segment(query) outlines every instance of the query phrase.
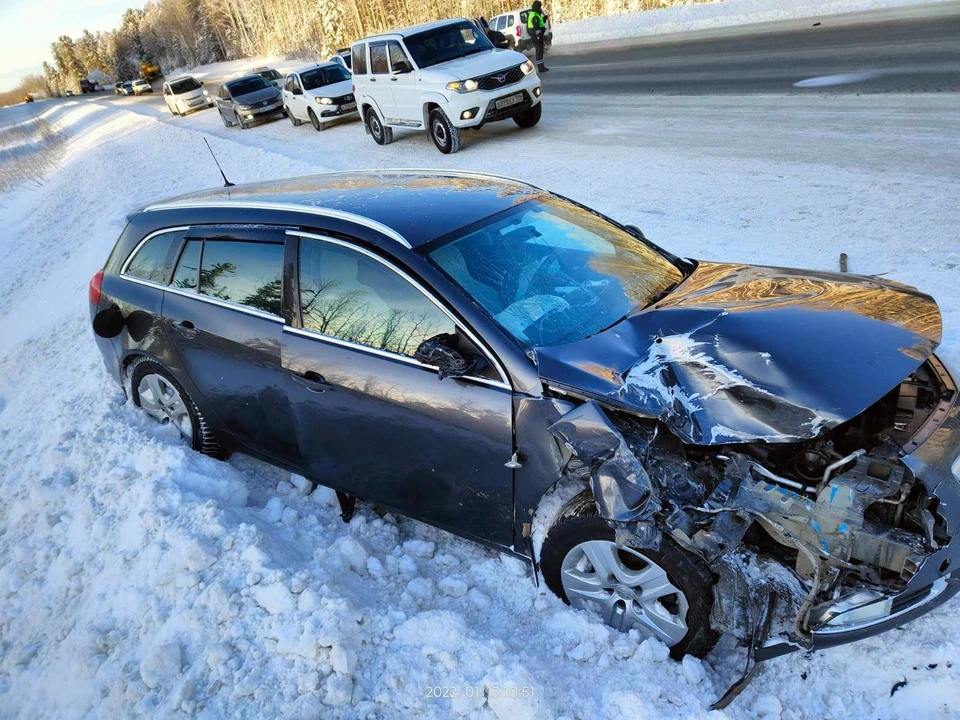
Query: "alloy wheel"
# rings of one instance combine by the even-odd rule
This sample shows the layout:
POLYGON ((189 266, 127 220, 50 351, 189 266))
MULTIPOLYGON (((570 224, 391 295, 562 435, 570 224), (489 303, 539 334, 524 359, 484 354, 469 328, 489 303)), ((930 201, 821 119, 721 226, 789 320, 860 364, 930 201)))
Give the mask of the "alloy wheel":
POLYGON ((599 609, 606 624, 622 631, 638 628, 642 632, 656 637, 670 648, 680 642, 688 632, 686 617, 689 606, 686 596, 671 580, 664 569, 648 557, 633 549, 619 546, 610 540, 590 540, 574 546, 566 555, 561 566, 560 579, 567 598, 574 607, 599 609))
POLYGON ((138 385, 138 392, 140 407, 149 415, 155 418, 162 424, 173 424, 186 439, 192 442, 193 438, 193 426, 188 409, 179 392, 166 378, 158 374, 150 373, 143 376, 138 385))

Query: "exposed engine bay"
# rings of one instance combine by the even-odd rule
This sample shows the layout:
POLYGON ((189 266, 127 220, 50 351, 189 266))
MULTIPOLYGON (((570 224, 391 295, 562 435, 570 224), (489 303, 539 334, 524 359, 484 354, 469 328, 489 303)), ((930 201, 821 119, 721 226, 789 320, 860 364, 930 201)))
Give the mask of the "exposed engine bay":
POLYGON ((588 401, 562 417, 550 430, 572 455, 567 471, 589 479, 601 515, 617 528, 618 538, 635 546, 656 548, 663 532, 703 558, 717 577, 711 621, 714 629, 748 639, 755 631, 762 598, 772 597, 769 636, 793 646, 810 647, 813 632, 888 616, 894 609, 895 595, 907 591, 908 583, 929 556, 950 541, 947 524, 938 512, 939 501, 901 459, 928 439, 956 400, 956 389, 934 355, 887 394, 858 415, 809 440, 789 443, 755 442, 707 446, 684 443, 661 422, 588 401))

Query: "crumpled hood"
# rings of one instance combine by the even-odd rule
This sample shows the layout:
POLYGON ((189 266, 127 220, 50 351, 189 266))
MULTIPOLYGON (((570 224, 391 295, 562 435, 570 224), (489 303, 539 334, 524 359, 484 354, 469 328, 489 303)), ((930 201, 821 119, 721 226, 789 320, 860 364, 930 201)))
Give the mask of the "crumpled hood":
POLYGON ((658 303, 631 316, 608 330, 576 343, 537 349, 541 377, 611 404, 662 420, 686 443, 705 445, 758 441, 781 443, 809 439, 859 414, 899 384, 932 353, 941 340, 941 316, 934 300, 909 286, 876 278, 790 269, 704 262, 674 291, 658 303))

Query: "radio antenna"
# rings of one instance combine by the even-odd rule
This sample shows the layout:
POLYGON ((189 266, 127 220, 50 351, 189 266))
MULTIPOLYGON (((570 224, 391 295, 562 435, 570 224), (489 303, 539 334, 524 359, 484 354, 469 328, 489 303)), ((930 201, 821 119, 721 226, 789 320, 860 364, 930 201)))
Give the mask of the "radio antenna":
POLYGON ((228 181, 206 137, 203 137, 205 143, 210 153, 213 158, 216 165, 224 181, 224 187, 232 187, 236 185, 228 181))

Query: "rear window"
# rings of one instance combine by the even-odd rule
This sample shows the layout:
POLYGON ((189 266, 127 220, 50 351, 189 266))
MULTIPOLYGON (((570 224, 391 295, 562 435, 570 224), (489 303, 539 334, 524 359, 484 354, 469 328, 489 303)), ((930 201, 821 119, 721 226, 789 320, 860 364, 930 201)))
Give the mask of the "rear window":
POLYGON ((176 253, 180 246, 185 230, 180 230, 163 233, 155 236, 142 245, 131 259, 123 274, 162 284, 166 284, 169 279, 176 253))
POLYGON ((282 282, 283 246, 279 244, 235 241, 207 240, 204 245, 200 273, 200 293, 281 316, 282 300, 282 282))
POLYGON ((352 47, 352 63, 351 63, 354 74, 367 74, 366 51, 366 44, 360 44, 352 47))
POLYGON ((201 88, 201 84, 194 78, 190 77, 175 81, 170 83, 170 88, 173 94, 180 94, 190 92, 201 88))

